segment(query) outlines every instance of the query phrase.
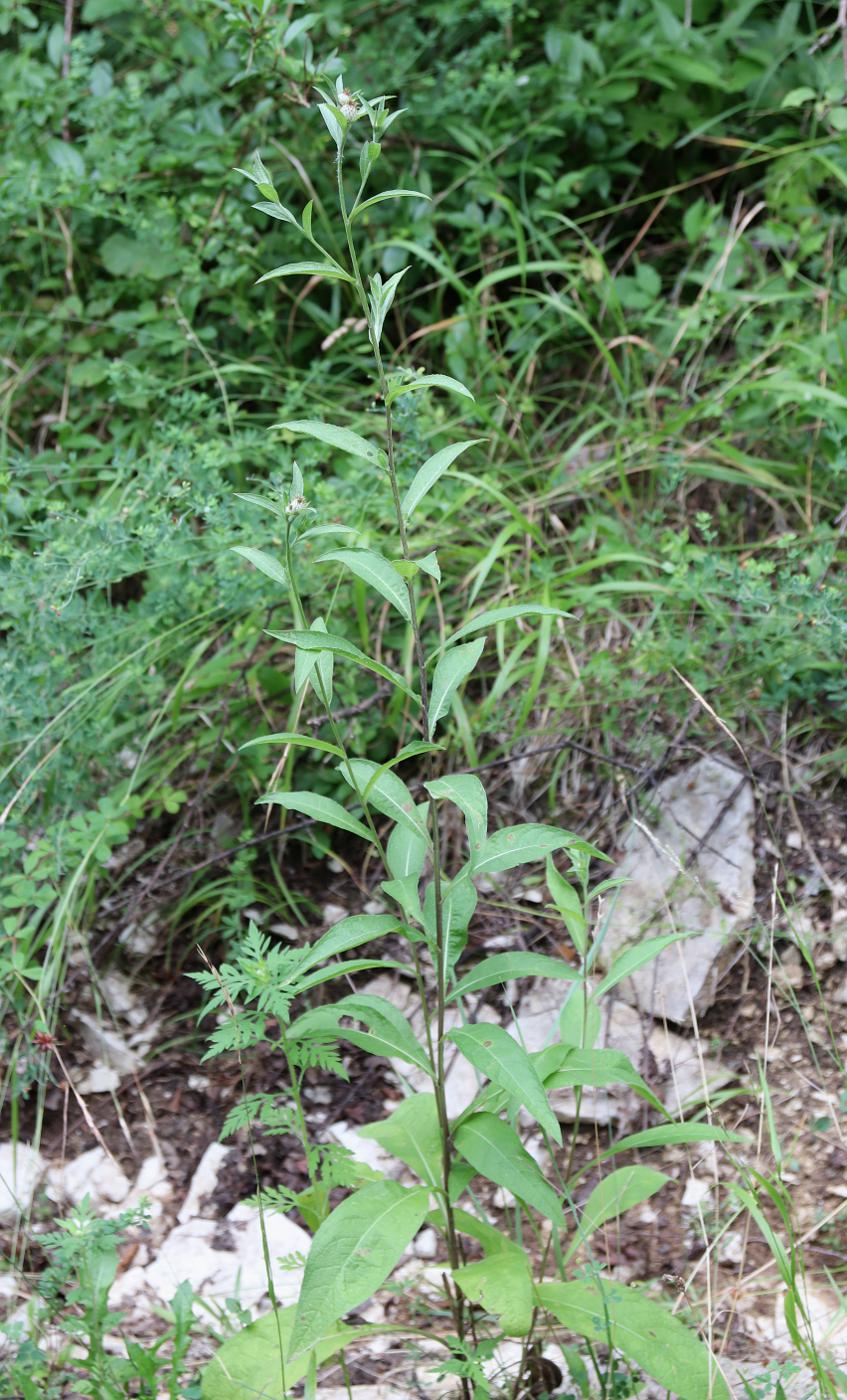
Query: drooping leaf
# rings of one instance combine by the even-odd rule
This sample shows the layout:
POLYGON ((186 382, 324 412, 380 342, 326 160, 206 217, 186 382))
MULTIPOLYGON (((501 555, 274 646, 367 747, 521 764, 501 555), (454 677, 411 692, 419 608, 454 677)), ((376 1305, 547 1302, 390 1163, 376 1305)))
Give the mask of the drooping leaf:
POLYGON ((401 504, 403 516, 407 521, 432 487, 461 454, 485 439, 475 439, 449 445, 433 455, 420 467, 406 491, 401 504))
POLYGON ((544 1087, 532 1061, 524 1048, 499 1025, 478 1024, 453 1028, 446 1037, 456 1044, 466 1059, 490 1080, 506 1091, 511 1098, 524 1107, 558 1145, 562 1141, 560 1125, 549 1105, 544 1087))
POLYGON ((330 754, 343 759, 343 751, 335 744, 291 731, 285 731, 261 736, 247 742, 239 747, 239 751, 244 751, 256 747, 269 746, 288 745, 310 749, 330 754))
POLYGON ((434 1094, 418 1093, 403 1099, 386 1119, 366 1125, 358 1130, 359 1136, 376 1142, 410 1168, 424 1184, 436 1190, 442 1188, 442 1151, 436 1100, 434 1094))
POLYGON ((348 783, 354 782, 368 804, 392 820, 406 828, 411 834, 425 841, 428 849, 430 842, 424 816, 418 811, 418 805, 407 786, 398 775, 370 760, 352 759, 337 765, 348 783))
POLYGON ((553 851, 565 848, 577 839, 575 834, 561 828, 535 823, 527 823, 501 829, 489 836, 473 865, 475 875, 498 873, 523 864, 542 860, 553 851))
POLYGON ((408 1189, 393 1181, 382 1181, 365 1186, 344 1200, 317 1230, 309 1253, 298 1303, 289 1355, 294 1359, 312 1348, 347 1312, 365 1302, 385 1282, 419 1228, 428 1209, 429 1191, 425 1187, 408 1189))
POLYGON ((718 1128, 706 1123, 696 1122, 674 1123, 663 1124, 621 1138, 602 1154, 603 1160, 622 1151, 634 1150, 638 1148, 709 1141, 720 1143, 740 1142, 745 1141, 742 1134, 718 1128))
POLYGON ((419 1044, 406 1017, 394 1006, 383 997, 364 993, 355 993, 329 1005, 306 1012, 290 1025, 288 1033, 291 1039, 305 1038, 313 1032, 325 1029, 335 1029, 340 1037, 374 1055, 391 1059, 398 1058, 419 1068, 431 1076, 432 1067, 426 1053, 419 1044), (341 1021, 347 1017, 360 1021, 367 1027, 366 1031, 340 1025, 341 1021))
POLYGON ((730 1400, 730 1392, 715 1360, 694 1332, 662 1305, 645 1297, 634 1288, 598 1278, 592 1281, 541 1284, 536 1289, 537 1301, 566 1328, 593 1341, 610 1344, 681 1400, 730 1400))
POLYGON ((481 1307, 488 1313, 499 1318, 501 1330, 508 1336, 526 1336, 531 1329, 535 1303, 528 1259, 523 1252, 514 1251, 495 1254, 480 1261, 453 1270, 453 1278, 467 1298, 481 1307))
POLYGON ((580 1087, 603 1087, 614 1084, 622 1084, 631 1088, 663 1116, 667 1116, 667 1111, 623 1052, 610 1049, 581 1049, 566 1045, 557 1045, 540 1052, 538 1070, 547 1090, 580 1087), (558 1061, 554 1068, 553 1059, 558 1061))
POLYGON ((392 564, 375 551, 367 549, 340 549, 328 552, 314 562, 318 563, 337 562, 342 564, 369 586, 373 588, 392 604, 407 622, 412 621, 408 590, 402 577, 392 564))
POLYGON ((454 644, 461 638, 491 627, 501 622, 529 615, 563 617, 573 616, 560 609, 545 605, 528 603, 524 604, 509 605, 485 611, 462 625, 448 638, 449 644, 454 644))
POLYGON ((547 857, 546 880, 548 890, 567 928, 575 947, 580 955, 584 957, 587 947, 587 923, 579 893, 560 873, 556 868, 551 857, 547 857))
POLYGON ((478 641, 450 648, 438 661, 433 677, 429 700, 429 737, 432 738, 437 724, 447 711, 457 689, 472 672, 484 649, 485 638, 478 641))
POLYGON ((274 425, 277 429, 285 429, 301 436, 313 438, 350 455, 368 461, 377 466, 382 466, 386 460, 384 452, 351 430, 315 420, 290 420, 274 425))
MULTIPOLYGON (((395 879, 404 879, 410 875, 420 877, 429 851, 430 843, 426 828, 421 832, 418 827, 397 824, 392 831, 386 847, 386 857, 389 871, 395 879)), ((419 803, 416 808, 416 814, 422 825, 426 822, 427 803, 419 803)))
POLYGON ((329 652, 342 657, 388 681, 418 704, 420 699, 399 674, 370 657, 354 644, 342 637, 329 633, 318 633, 314 631, 293 630, 281 633, 270 630, 267 634, 282 642, 312 653, 329 652))
POLYGON ((633 1165, 614 1170, 593 1189, 583 1207, 579 1220, 578 1229, 565 1255, 566 1262, 590 1235, 608 1221, 616 1219, 630 1208, 646 1200, 664 1187, 670 1179, 664 1173, 645 1166, 633 1165))
POLYGON ((233 551, 246 559, 258 570, 276 582, 288 587, 288 576, 284 567, 274 557, 259 549, 246 546, 233 546, 233 551))
POLYGON ((462 977, 448 997, 449 1001, 494 985, 500 985, 515 979, 526 977, 542 977, 573 981, 579 977, 578 970, 559 958, 530 952, 510 952, 489 956, 462 977))
POLYGON ((389 405, 398 398, 408 393, 427 387, 440 387, 474 401, 474 396, 468 388, 456 378, 442 374, 436 373, 422 375, 411 381, 395 385, 388 394, 387 401, 389 405))
POLYGON ((338 280, 355 285, 354 279, 342 268, 338 264, 308 260, 278 266, 257 279, 257 285, 269 280, 283 277, 301 275, 316 276, 331 280, 338 280))
POLYGON ((426 790, 437 799, 446 799, 452 801, 462 812, 465 818, 471 852, 479 848, 487 835, 488 807, 487 793, 479 778, 471 774, 452 774, 424 783, 426 790))
POLYGON ((477 1112, 461 1123, 454 1135, 454 1142, 458 1151, 480 1175, 511 1192, 515 1197, 533 1207, 559 1227, 565 1226, 560 1198, 544 1177, 539 1166, 525 1149, 514 1129, 493 1114, 477 1112))
POLYGON ((361 821, 350 814, 336 800, 306 791, 291 792, 271 793, 257 800, 261 803, 279 805, 288 810, 298 812, 315 820, 361 837, 369 842, 373 842, 373 835, 361 821))

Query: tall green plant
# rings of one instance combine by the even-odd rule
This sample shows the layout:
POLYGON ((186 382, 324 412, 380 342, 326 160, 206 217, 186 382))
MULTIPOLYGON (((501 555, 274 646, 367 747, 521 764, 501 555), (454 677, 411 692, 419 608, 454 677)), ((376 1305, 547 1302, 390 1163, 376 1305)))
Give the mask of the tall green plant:
POLYGON ((206 1400, 260 1393, 281 1397, 303 1378, 313 1395, 319 1364, 374 1328, 347 1328, 342 1320, 384 1284, 425 1221, 443 1240, 449 1327, 441 1372, 456 1375, 464 1400, 492 1394, 481 1363, 502 1334, 524 1339, 522 1362, 506 1388, 516 1396, 541 1334, 566 1332, 582 1337, 605 1393, 614 1369, 596 1349, 604 1346, 688 1400, 729 1395, 713 1357, 696 1335, 660 1303, 609 1278, 591 1258, 592 1233, 667 1184, 663 1174, 639 1165, 612 1170, 576 1209, 574 1135, 566 1145, 549 1097, 555 1089, 625 1083, 666 1121, 634 1137, 615 1141, 604 1159, 634 1147, 732 1138, 709 1123, 672 1123, 634 1066, 619 1052, 597 1048, 601 998, 668 943, 657 938, 628 953, 597 982, 593 906, 611 883, 591 884, 590 867, 603 854, 568 830, 535 822, 490 830, 486 789, 476 774, 450 771, 442 735, 456 695, 475 673, 491 629, 528 611, 565 618, 563 610, 539 605, 507 606, 466 618, 449 636, 432 636, 422 627, 422 592, 443 586, 437 552, 416 546, 413 522, 433 485, 478 439, 451 444, 426 459, 404 487, 398 477, 393 407, 400 395, 441 389, 471 400, 466 386, 443 374, 410 374, 387 363, 383 330, 406 268, 387 279, 363 274, 358 234, 366 211, 382 200, 423 197, 404 188, 366 195, 385 133, 397 116, 383 96, 371 102, 339 81, 318 106, 335 150, 340 230, 317 231, 311 201, 298 219, 283 203, 258 153, 243 171, 262 195, 256 207, 298 231, 310 256, 272 269, 263 278, 322 277, 347 287, 367 328, 383 422, 368 435, 318 419, 286 421, 284 430, 355 458, 384 481, 394 508, 394 531, 377 550, 343 525, 315 522, 302 472, 295 463, 287 496, 246 498, 274 517, 283 541, 283 559, 251 545, 239 551, 289 597, 294 627, 270 634, 294 651, 294 715, 311 687, 324 710, 330 738, 318 739, 292 728, 251 741, 320 751, 332 757, 351 792, 350 806, 313 791, 272 790, 262 800, 363 841, 383 864, 382 889, 394 913, 346 917, 309 946, 280 948, 253 927, 233 963, 195 974, 224 1018, 212 1038, 211 1053, 248 1050, 270 1038, 289 1066, 290 1090, 283 1101, 256 1095, 231 1114, 226 1131, 255 1124, 301 1138, 311 1181, 305 1192, 260 1192, 262 1208, 297 1208, 315 1233, 296 1307, 277 1311, 223 1347, 203 1378, 206 1400), (404 1163, 418 1184, 406 1186, 363 1170, 337 1151, 312 1143, 300 1096, 304 1076, 314 1065, 343 1075, 342 1042, 425 1074, 431 1090, 409 1094, 389 1118, 363 1130, 404 1163), (545 863, 551 916, 560 918, 573 947, 573 961, 516 950, 465 967, 463 960, 481 882, 526 865, 545 863), (403 675, 309 612, 297 582, 302 550, 341 535, 317 562, 347 572, 388 605, 410 637, 414 662, 403 675), (332 699, 334 669, 348 664, 370 672, 405 698, 420 735, 384 763, 350 751, 332 699), (473 1023, 474 998, 484 989, 529 976, 556 979, 564 988, 555 1042, 533 1054, 501 1026, 473 1023), (388 935, 400 940, 421 996, 422 1033, 387 998, 359 991, 317 1007, 302 1006, 316 986, 398 963, 362 952, 388 935), (448 1047, 462 1055, 478 1076, 479 1092, 468 1110, 450 1118, 444 1058, 448 1047), (471 1183, 476 1176, 510 1194, 516 1203, 511 1235, 492 1225, 471 1183), (464 826, 465 856, 457 869, 447 860, 441 833, 444 807, 456 808, 464 826), (526 1117, 544 1139, 551 1166, 546 1173, 521 1141, 526 1117), (426 768, 420 800, 396 770, 406 760, 423 758, 426 768), (330 1190, 340 1185, 353 1189, 331 1210, 330 1190), (590 1264, 576 1271, 573 1258, 584 1249, 590 1264))

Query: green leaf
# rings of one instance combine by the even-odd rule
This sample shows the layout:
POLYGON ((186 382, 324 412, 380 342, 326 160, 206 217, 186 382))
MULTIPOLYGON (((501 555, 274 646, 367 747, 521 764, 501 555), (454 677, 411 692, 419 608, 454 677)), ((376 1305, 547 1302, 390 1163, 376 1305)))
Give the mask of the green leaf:
POLYGON ((249 504, 265 510, 277 517, 281 519, 285 519, 285 512, 283 507, 263 497, 248 493, 243 493, 235 492, 235 497, 249 504))
POLYGON ((429 847, 429 836, 425 822, 409 789, 398 775, 370 760, 352 759, 337 765, 348 784, 353 779, 366 802, 384 815, 403 826, 414 835, 425 840, 429 847))
POLYGON ((416 560, 418 568, 433 578, 437 582, 441 582, 441 572, 436 553, 437 552, 433 551, 416 560))
POLYGON ((299 227, 297 220, 291 212, 278 201, 266 200, 253 203, 252 207, 257 210, 263 212, 276 219, 285 222, 293 224, 295 227, 299 227))
POLYGON ((535 1289, 537 1301, 568 1329, 593 1341, 610 1344, 681 1400, 730 1400, 729 1389, 708 1350, 696 1335, 662 1305, 645 1297, 635 1289, 597 1278, 593 1282, 543 1283, 535 1289))
POLYGON ((337 801, 321 795, 305 791, 270 793, 259 799, 259 803, 279 805, 288 810, 297 812, 318 821, 361 837, 369 842, 373 842, 373 835, 365 825, 346 811, 337 801))
POLYGON ((272 556, 261 550, 245 546, 233 546, 232 550, 246 559, 258 570, 278 583, 288 587, 288 575, 283 566, 272 556))
POLYGON ((458 1151, 483 1177, 508 1190, 518 1199, 533 1207, 560 1227, 565 1227, 560 1198, 546 1180, 536 1162, 524 1148, 515 1130, 492 1113, 476 1113, 462 1122, 454 1134, 454 1142, 458 1151))
POLYGON ((558 608, 537 604, 519 604, 504 606, 486 611, 465 623, 448 638, 449 642, 454 643, 463 637, 496 625, 501 622, 528 615, 549 616, 568 618, 573 615, 558 608))
POLYGON ((329 652, 347 659, 388 681, 419 704, 419 698, 400 675, 389 668, 374 660, 345 638, 329 633, 319 633, 315 631, 305 631, 294 630, 282 633, 270 631, 267 634, 278 640, 308 652, 329 652))
POLYGON ((351 430, 315 420, 290 420, 274 425, 275 428, 287 430, 302 436, 313 438, 350 455, 363 459, 381 467, 385 461, 384 452, 351 430))
POLYGON ((587 926, 581 898, 577 890, 565 880, 555 867, 551 857, 547 857, 546 880, 548 890, 567 928, 575 948, 580 955, 584 957, 587 947, 587 926))
POLYGON ((432 197, 417 190, 403 189, 390 189, 377 194, 371 197, 355 207, 351 212, 350 216, 351 220, 357 217, 363 212, 381 202, 395 198, 412 198, 428 200, 432 197))
POLYGON ((392 388, 387 396, 387 405, 391 404, 398 398, 406 394, 427 387, 440 387, 475 401, 474 396, 468 388, 457 379, 443 374, 425 374, 411 381, 399 384, 392 388))
POLYGON ((424 1050, 418 1043, 408 1021, 399 1010, 384 998, 366 993, 356 993, 341 999, 333 1004, 307 1012, 289 1026, 289 1036, 293 1039, 303 1038, 314 1031, 332 1027, 337 1029, 340 1037, 372 1054, 390 1059, 399 1058, 432 1075, 432 1066, 424 1050), (368 1029, 364 1032, 339 1025, 344 1016, 361 1021, 368 1029))
POLYGON ((498 873, 526 863, 542 860, 553 851, 566 847, 578 839, 575 834, 560 828, 534 823, 528 823, 501 829, 488 838, 473 866, 475 875, 498 873))
POLYGON ((318 104, 318 109, 331 136, 339 152, 343 144, 346 123, 341 115, 334 106, 326 103, 318 104))
POLYGON ((625 1137, 616 1142, 601 1155, 603 1160, 620 1152, 648 1147, 708 1141, 721 1143, 740 1142, 745 1141, 742 1134, 713 1127, 708 1124, 697 1122, 684 1122, 659 1125, 625 1137))
POLYGON ((500 1319, 500 1328, 507 1336, 525 1336, 530 1332, 534 1314, 534 1295, 529 1263, 523 1252, 511 1251, 492 1255, 480 1261, 453 1270, 453 1278, 467 1298, 480 1306, 488 1313, 500 1319))
POLYGON ((608 972, 594 990, 593 997, 597 1000, 627 977, 657 957, 667 947, 683 938, 691 936, 690 930, 683 930, 645 940, 626 949, 614 960, 608 972))
POLYGON ((509 952, 490 956, 464 975, 447 998, 448 1002, 491 986, 503 984, 514 979, 525 977, 542 977, 573 981, 579 978, 579 971, 560 958, 529 952, 509 952))
POLYGON ((486 439, 474 439, 465 441, 445 447, 431 457, 420 467, 406 491, 401 504, 402 514, 407 521, 432 487, 462 453, 486 439))
POLYGON ((527 1110, 556 1143, 561 1144, 561 1128, 549 1105, 544 1087, 532 1061, 524 1048, 499 1025, 480 1024, 457 1027, 449 1032, 447 1038, 457 1045, 464 1057, 477 1069, 527 1110))
POLYGON ((436 1100, 434 1094, 419 1093, 402 1100, 386 1119, 364 1126, 358 1130, 358 1136, 375 1141, 407 1166, 428 1186, 435 1190, 442 1189, 442 1150, 436 1100))
POLYGON ((318 1229, 308 1256, 294 1324, 291 1358, 304 1355, 345 1313, 367 1301, 389 1276, 421 1225, 428 1208, 429 1192, 425 1187, 408 1189, 395 1182, 385 1181, 365 1186, 342 1202, 318 1229))
POLYGON ((352 573, 378 592, 397 609, 407 622, 412 621, 408 590, 400 574, 391 563, 375 551, 367 549, 339 549, 328 552, 317 559, 316 563, 338 562, 346 566, 352 573))
POLYGON ((331 280, 341 280, 349 284, 355 285, 354 279, 345 271, 336 264, 306 260, 276 267, 257 279, 256 285, 260 284, 272 279, 283 277, 299 275, 317 276, 331 280))
POLYGON ((239 751, 247 750, 255 747, 288 744, 327 753, 340 758, 344 757, 343 750, 330 742, 303 735, 296 732, 287 731, 260 736, 239 746, 239 751))
MULTIPOLYGON (((461 1207, 456 1207, 453 1213, 455 1226, 458 1231, 468 1235, 480 1244, 486 1256, 504 1253, 516 1253, 523 1255, 522 1247, 505 1234, 486 1222, 475 1217, 461 1207)), ((430 1223, 437 1224, 440 1218, 436 1211, 428 1219, 430 1223)))
POLYGON ((537 1063, 538 1072, 548 1092, 563 1088, 586 1087, 603 1087, 613 1084, 623 1084, 631 1088, 662 1115, 667 1116, 667 1111, 623 1052, 609 1049, 581 1049, 566 1045, 554 1045, 540 1052, 537 1063))
POLYGON ((397 824, 391 834, 386 847, 386 858, 389 871, 395 879, 404 879, 411 875, 420 878, 430 846, 430 840, 425 824, 429 805, 421 802, 415 809, 420 826, 416 825, 397 824))
POLYGON ((299 970, 305 971, 319 962, 336 956, 375 939, 384 937, 398 929, 398 920, 390 915, 354 915, 340 921, 304 950, 304 957, 299 970))
POLYGON ((663 1173, 645 1166, 634 1165, 615 1170, 592 1190, 582 1210, 577 1231, 565 1255, 565 1263, 569 1260, 581 1243, 588 1239, 593 1232, 609 1221, 617 1218, 630 1208, 646 1200, 664 1187, 670 1179, 663 1173))
POLYGON ((484 649, 485 638, 478 641, 449 649, 439 660, 433 676, 429 702, 429 737, 432 738, 437 724, 447 711, 454 695, 460 684, 471 674, 484 649))
POLYGON ((481 846, 487 836, 488 810, 487 794, 483 785, 474 774, 453 774, 423 784, 433 798, 450 800, 461 810, 465 818, 470 848, 472 853, 481 846))
POLYGON ((243 1328, 223 1342, 202 1372, 202 1400, 257 1400, 289 1400, 292 1390, 305 1376, 314 1355, 318 1366, 358 1339, 376 1333, 381 1330, 375 1325, 352 1327, 341 1324, 331 1327, 315 1346, 296 1360, 285 1362, 286 1388, 282 1388, 280 1361, 280 1345, 284 1355, 289 1348, 297 1309, 292 1306, 268 1314, 243 1328))

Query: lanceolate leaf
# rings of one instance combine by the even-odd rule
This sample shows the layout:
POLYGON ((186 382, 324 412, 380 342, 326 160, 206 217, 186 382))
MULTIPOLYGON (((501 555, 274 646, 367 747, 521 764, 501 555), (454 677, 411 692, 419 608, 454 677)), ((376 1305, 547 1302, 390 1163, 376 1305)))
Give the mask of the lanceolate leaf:
POLYGON ((448 997, 449 1001, 494 985, 500 985, 515 979, 526 977, 544 977, 572 981, 578 978, 578 971, 562 959, 530 952, 512 952, 493 955, 485 959, 462 977, 448 997))
POLYGON ((462 625, 449 639, 450 644, 457 642, 461 638, 481 630, 485 630, 501 622, 529 615, 567 617, 572 615, 555 607, 537 604, 519 604, 505 606, 486 611, 462 625))
POLYGON ((274 557, 261 550, 246 546, 234 546, 233 551, 245 558, 258 570, 276 582, 288 587, 288 576, 282 564, 277 561, 274 557))
POLYGON ((631 1088, 662 1115, 667 1116, 667 1111, 623 1052, 607 1049, 577 1049, 567 1045, 555 1045, 541 1052, 537 1068, 547 1090, 577 1087, 602 1087, 614 1084, 623 1084, 631 1088), (553 1062, 556 1057, 559 1062, 553 1068, 553 1062))
POLYGON ((315 420, 290 420, 273 426, 277 428, 286 429, 299 435, 313 438, 350 455, 366 460, 377 466, 383 466, 385 459, 384 452, 351 430, 315 420))
POLYGON ((314 1032, 336 1027, 339 1037, 364 1049, 369 1053, 388 1058, 398 1058, 419 1068, 431 1075, 432 1067, 426 1053, 418 1043, 408 1021, 397 1008, 385 999, 375 995, 362 993, 350 995, 332 1004, 305 1013, 289 1026, 290 1039, 305 1039, 314 1032), (360 1021, 368 1028, 365 1032, 339 1025, 345 1017, 360 1021))
POLYGON ((343 758, 343 751, 330 742, 303 735, 296 732, 287 731, 260 736, 241 745, 239 751, 243 751, 254 747, 286 745, 311 749, 338 757, 343 758))
POLYGON ((425 1185, 437 1190, 442 1188, 442 1152, 436 1100, 433 1094, 419 1093, 402 1100, 386 1119, 359 1128, 359 1136, 376 1142, 410 1168, 425 1185))
POLYGON ((509 1336, 526 1336, 532 1327, 534 1307, 533 1288, 528 1259, 522 1251, 499 1253, 453 1271, 453 1277, 468 1300, 480 1305, 485 1311, 499 1318, 502 1331, 509 1336))
POLYGON ((417 703, 420 699, 399 674, 371 658, 357 646, 346 639, 330 633, 318 633, 314 631, 301 631, 297 630, 281 633, 270 631, 269 635, 282 642, 312 653, 329 652, 347 659, 388 681, 417 703))
POLYGON ((401 505, 404 518, 408 520, 414 511, 432 487, 462 453, 485 439, 477 439, 453 444, 440 450, 427 460, 416 473, 403 498, 401 505))
POLYGON ((487 839, 473 866, 475 875, 490 874, 504 871, 523 864, 542 860, 551 852, 566 847, 577 839, 573 833, 560 828, 534 823, 527 823, 499 830, 487 839))
POLYGON ((387 402, 390 404, 403 395, 427 387, 440 387, 474 401, 474 396, 468 388, 458 380, 449 376, 441 374, 425 374, 412 381, 398 384, 393 387, 387 397, 387 402))
POLYGON ((471 774, 458 774, 447 776, 425 783, 426 790, 437 799, 447 799, 453 802, 462 812, 465 817, 470 847, 473 852, 481 846, 487 834, 488 808, 487 792, 478 777, 471 774))
POLYGON ((709 1141, 722 1143, 739 1142, 744 1140, 741 1134, 714 1127, 707 1123, 695 1122, 662 1124, 625 1137, 616 1142, 602 1154, 603 1160, 620 1152, 638 1148, 709 1141))
POLYGON ((347 272, 336 264, 311 261, 302 261, 276 267, 257 279, 257 284, 276 278, 298 275, 317 276, 332 280, 341 280, 355 285, 354 280, 347 272))
POLYGON ((484 649, 485 638, 478 641, 450 648, 438 661, 433 678, 429 703, 429 737, 431 738, 439 721, 448 710, 453 697, 460 684, 471 674, 484 649))
POLYGON ((337 562, 346 566, 351 572, 377 591, 398 610, 406 621, 411 621, 411 612, 407 587, 402 577, 390 562, 374 551, 365 549, 338 549, 321 556, 315 563, 337 562))
POLYGON ((691 936, 689 931, 684 930, 648 939, 624 950, 612 963, 608 972, 595 989, 593 995, 597 1000, 627 977, 657 957, 664 949, 683 938, 691 936))
POLYGON ((305 955, 299 969, 305 971, 321 961, 334 957, 370 941, 387 936, 399 927, 397 919, 389 915, 354 915, 342 920, 331 928, 304 951, 305 955))
POLYGON ((634 1288, 597 1278, 592 1282, 546 1283, 536 1287, 536 1300, 568 1329, 595 1342, 607 1343, 633 1361, 662 1386, 682 1400, 730 1400, 730 1392, 716 1362, 698 1336, 662 1305, 645 1297, 634 1288))
POLYGON ((527 1110, 558 1144, 562 1142, 560 1125, 549 1105, 544 1087, 529 1056, 522 1046, 501 1027, 496 1025, 481 1024, 454 1028, 448 1035, 469 1062, 489 1079, 507 1092, 511 1099, 524 1106, 527 1110))
POLYGON ((633 1165, 616 1170, 598 1184, 591 1193, 581 1212, 578 1229, 565 1255, 566 1262, 583 1242, 602 1225, 617 1218, 633 1206, 639 1204, 660 1190, 670 1180, 665 1174, 645 1166, 633 1165))
POLYGON ((454 1133, 455 1147, 479 1174, 510 1191, 517 1198, 532 1206, 558 1226, 565 1226, 560 1198, 546 1180, 536 1162, 524 1148, 515 1130, 496 1116, 486 1113, 477 1113, 465 1120, 454 1133))
POLYGON ((412 198, 428 200, 432 197, 419 191, 407 189, 391 189, 376 194, 355 207, 351 212, 351 220, 378 203, 395 198, 412 198))
POLYGON ((306 791, 294 792, 272 793, 260 799, 260 803, 280 805, 287 810, 298 812, 315 820, 359 836, 371 843, 373 835, 362 822, 350 814, 336 801, 327 797, 306 791))
POLYGON ((373 761, 361 759, 352 759, 338 765, 339 770, 348 782, 353 778, 365 801, 378 811, 404 827, 413 835, 429 844, 429 837, 424 816, 418 809, 418 805, 405 783, 389 769, 383 769, 373 761))
POLYGON ((386 1280, 421 1225, 428 1208, 429 1192, 425 1187, 408 1189, 395 1182, 385 1181, 365 1186, 342 1202, 318 1229, 308 1256, 292 1335, 291 1358, 297 1357, 316 1344, 327 1331, 349 1311, 366 1301, 386 1280))

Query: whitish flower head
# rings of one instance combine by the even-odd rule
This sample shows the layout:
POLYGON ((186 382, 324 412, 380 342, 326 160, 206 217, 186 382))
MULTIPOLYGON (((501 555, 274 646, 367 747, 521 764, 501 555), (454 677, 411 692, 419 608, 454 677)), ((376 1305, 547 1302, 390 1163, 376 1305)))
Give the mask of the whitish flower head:
POLYGON ((307 507, 307 503, 305 499, 302 495, 296 495, 291 497, 285 509, 287 515, 292 516, 302 513, 307 507))

